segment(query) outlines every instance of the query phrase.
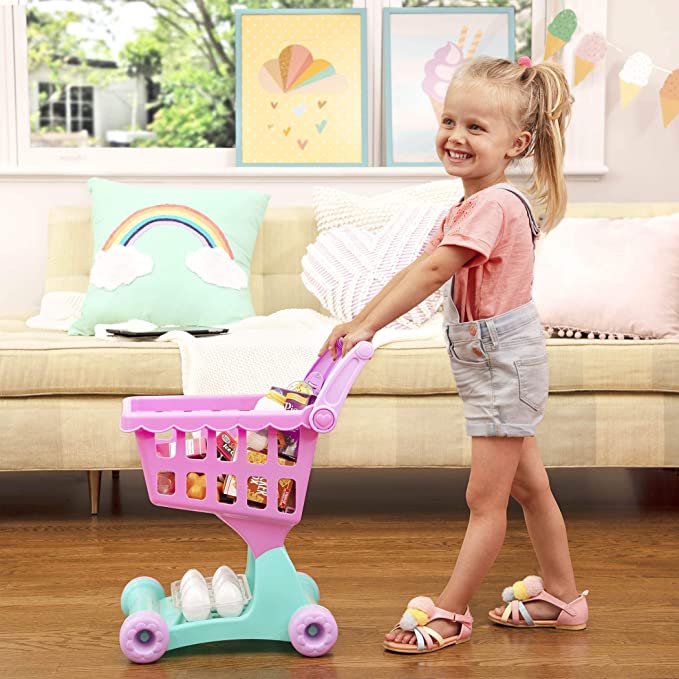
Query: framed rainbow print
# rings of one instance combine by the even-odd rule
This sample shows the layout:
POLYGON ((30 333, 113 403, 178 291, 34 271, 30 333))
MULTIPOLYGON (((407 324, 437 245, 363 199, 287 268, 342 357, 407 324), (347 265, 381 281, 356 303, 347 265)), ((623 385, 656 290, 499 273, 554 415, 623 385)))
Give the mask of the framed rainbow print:
POLYGON ((441 7, 437 8, 388 8, 383 10, 386 165, 391 166, 428 166, 440 164, 435 148, 435 137, 447 86, 458 67, 466 61, 477 56, 490 56, 514 60, 514 11, 513 7, 491 8, 467 8, 441 7))
POLYGON ((365 166, 368 162, 366 23, 365 9, 316 9, 312 10, 236 10, 236 110, 237 166, 365 166))

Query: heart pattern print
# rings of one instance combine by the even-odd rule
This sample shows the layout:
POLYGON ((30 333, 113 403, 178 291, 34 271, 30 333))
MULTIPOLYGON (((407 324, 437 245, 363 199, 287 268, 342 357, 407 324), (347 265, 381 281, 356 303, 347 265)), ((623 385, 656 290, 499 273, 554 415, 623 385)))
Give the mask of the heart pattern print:
POLYGON ((364 13, 361 9, 347 13, 316 13, 306 14, 302 11, 260 12, 254 10, 240 15, 241 44, 239 55, 241 70, 239 101, 241 106, 239 164, 335 164, 360 165, 367 163, 364 139, 364 51, 361 38, 364 13))

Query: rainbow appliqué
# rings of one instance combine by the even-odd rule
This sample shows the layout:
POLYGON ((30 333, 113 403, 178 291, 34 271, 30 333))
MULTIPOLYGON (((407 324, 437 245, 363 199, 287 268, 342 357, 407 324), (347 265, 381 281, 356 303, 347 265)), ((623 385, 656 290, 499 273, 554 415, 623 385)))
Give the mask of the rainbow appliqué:
POLYGON ((180 204, 160 204, 138 210, 125 219, 111 234, 103 246, 101 251, 106 251, 115 245, 130 246, 146 231, 158 225, 172 223, 194 234, 208 247, 212 248, 219 247, 226 251, 233 260, 233 253, 226 238, 220 228, 207 216, 195 209, 180 204))
POLYGON ((203 246, 187 253, 185 259, 186 267, 208 284, 225 288, 246 289, 248 284, 248 274, 237 264, 232 250, 224 234, 214 221, 199 211, 184 205, 174 204, 159 204, 140 209, 129 215, 115 228, 95 257, 90 279, 94 286, 112 291, 152 272, 155 265, 152 257, 132 246, 142 235, 157 226, 176 227, 190 232, 203 246))

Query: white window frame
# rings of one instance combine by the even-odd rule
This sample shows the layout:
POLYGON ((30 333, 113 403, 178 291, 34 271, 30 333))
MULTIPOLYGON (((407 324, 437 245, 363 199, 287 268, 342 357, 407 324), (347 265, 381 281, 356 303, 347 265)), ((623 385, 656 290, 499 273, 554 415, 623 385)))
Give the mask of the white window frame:
MULTIPOLYGON (((354 5, 367 8, 368 59, 369 122, 368 139, 370 168, 276 168, 236 167, 236 149, 200 149, 42 148, 30 146, 30 112, 25 9, 0 4, 0 174, 65 174, 86 176, 95 173, 123 176, 259 175, 264 176, 327 175, 434 176, 441 176, 441 168, 408 168, 384 167, 384 148, 382 58, 383 7, 401 7, 401 0, 354 0, 354 5)), ((599 179, 609 171, 604 162, 605 116, 605 68, 597 68, 579 85, 574 93, 579 103, 568 132, 565 172, 570 179, 599 179)), ((539 61, 544 51, 547 20, 564 8, 565 0, 533 0, 532 17, 532 53, 534 61, 539 61)), ((600 31, 606 35, 607 0, 568 0, 568 6, 575 11, 580 23, 588 31, 600 31)), ((572 76, 573 52, 580 39, 577 35, 558 55, 568 74, 572 76)), ((530 168, 525 166, 515 174, 525 174, 530 168)))

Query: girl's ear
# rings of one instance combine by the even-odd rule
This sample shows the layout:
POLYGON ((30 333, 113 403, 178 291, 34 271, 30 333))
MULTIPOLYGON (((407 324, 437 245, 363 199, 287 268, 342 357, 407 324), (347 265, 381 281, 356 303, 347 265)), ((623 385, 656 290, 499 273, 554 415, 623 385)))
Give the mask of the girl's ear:
POLYGON ((532 137, 531 133, 527 131, 522 131, 519 136, 514 139, 511 149, 508 151, 507 156, 510 158, 515 158, 525 151, 528 147, 531 141, 532 137))

